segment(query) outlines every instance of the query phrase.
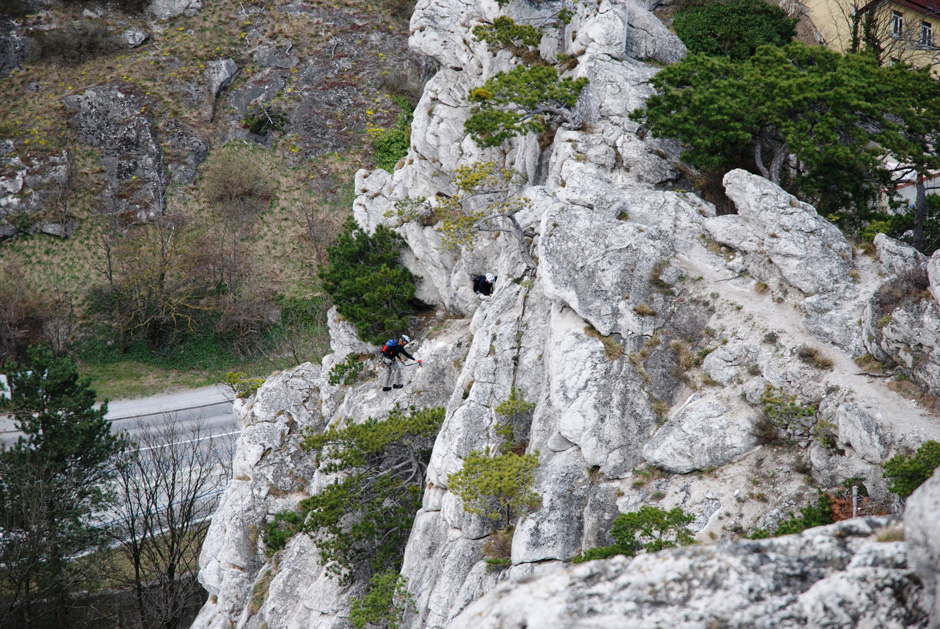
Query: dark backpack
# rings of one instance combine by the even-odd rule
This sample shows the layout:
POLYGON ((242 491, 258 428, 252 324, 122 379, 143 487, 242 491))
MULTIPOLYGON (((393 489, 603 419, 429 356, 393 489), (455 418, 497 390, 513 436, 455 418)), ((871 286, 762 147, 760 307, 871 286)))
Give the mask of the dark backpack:
POLYGON ((383 347, 381 351, 384 357, 393 358, 393 348, 398 346, 397 340, 393 339, 389 339, 383 347))

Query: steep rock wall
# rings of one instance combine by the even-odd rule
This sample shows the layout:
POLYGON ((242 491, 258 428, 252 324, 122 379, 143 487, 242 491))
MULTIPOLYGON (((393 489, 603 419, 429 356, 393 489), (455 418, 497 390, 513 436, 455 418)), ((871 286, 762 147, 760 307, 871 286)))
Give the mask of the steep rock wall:
MULTIPOLYGON (((383 395, 375 381, 350 388, 329 385, 325 374, 350 351, 363 351, 342 323, 331 316, 334 346, 320 370, 310 365, 270 379, 255 398, 236 407, 244 427, 238 451, 236 478, 210 528, 200 577, 212 594, 195 627, 345 627, 350 597, 362 594, 362 583, 344 590, 324 575, 312 542, 299 534, 272 560, 264 555, 257 533, 269 517, 322 486, 297 446, 297 428, 383 415, 395 403, 446 406, 446 417, 432 454, 425 496, 407 547, 402 572, 417 606, 404 622, 410 627, 474 626, 481 609, 472 603, 499 585, 498 598, 539 574, 566 592, 598 578, 618 583, 630 563, 620 560, 591 568, 566 569, 567 559, 606 542, 616 514, 647 504, 682 508, 696 517, 692 527, 701 542, 733 540, 754 527, 768 527, 817 495, 804 474, 826 488, 860 477, 876 502, 888 499, 879 463, 899 449, 940 435, 937 419, 851 362, 866 347, 863 311, 885 275, 898 274, 904 252, 886 245, 881 261, 857 255, 836 229, 774 185, 742 171, 730 172, 724 183, 740 214, 716 218, 714 208, 692 194, 668 189, 678 178, 672 145, 641 136, 627 114, 645 101, 655 68, 642 60, 674 61, 685 49, 647 10, 629 0, 577 6, 575 19, 543 39, 543 57, 563 52, 579 60, 568 74, 591 79, 578 101, 586 128, 560 131, 543 151, 535 137, 520 138, 506 151, 478 148, 464 133, 468 91, 514 63, 507 51, 492 54, 470 36, 473 25, 501 14, 498 4, 421 0, 412 19, 412 48, 441 64, 415 110, 411 152, 395 173, 358 173, 354 217, 367 230, 384 223, 399 230, 409 246, 402 260, 423 279, 418 297, 460 316, 417 349, 425 364, 402 391, 383 395), (498 445, 496 408, 515 388, 536 407, 525 417, 527 452, 540 455, 535 485, 542 506, 516 525, 509 568, 492 571, 482 554, 494 524, 466 513, 447 483, 469 452, 498 445), (435 228, 399 221, 391 211, 397 200, 453 193, 448 173, 482 159, 494 159, 527 175, 532 208, 518 217, 539 266, 529 274, 516 243, 502 234, 458 255, 445 249, 435 228), (761 445, 753 433, 767 387, 817 410, 812 418, 786 427, 790 447, 761 445), (468 286, 472 274, 490 270, 500 277, 493 298, 480 304, 468 286)), ((852 538, 838 549, 838 570, 864 555, 889 572, 865 572, 874 590, 903 593, 910 605, 884 608, 881 597, 852 599, 843 606, 878 619, 926 619, 919 584, 904 577, 903 545, 862 550, 878 523, 855 523, 824 533, 820 539, 852 538)), ((634 560, 664 571, 677 556, 691 570, 711 556, 724 574, 747 553, 779 552, 782 568, 799 565, 805 541, 695 550, 634 560)), ((546 20, 553 6, 521 4, 501 8, 517 20, 546 20)), ((719 600, 733 586, 719 578, 710 592, 678 596, 677 602, 719 600)))

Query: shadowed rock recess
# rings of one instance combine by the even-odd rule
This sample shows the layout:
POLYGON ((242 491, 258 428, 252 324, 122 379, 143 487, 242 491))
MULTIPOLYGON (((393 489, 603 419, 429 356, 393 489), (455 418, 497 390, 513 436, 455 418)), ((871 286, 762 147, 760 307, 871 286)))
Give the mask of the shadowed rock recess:
POLYGON ((358 172, 354 218, 368 231, 382 223, 397 230, 407 242, 401 260, 422 279, 416 296, 451 317, 408 348, 425 366, 405 373, 405 387, 385 394, 376 380, 330 385, 328 373, 350 353, 372 352, 338 316, 330 316, 333 352, 318 366, 307 364, 269 378, 254 396, 234 404, 242 428, 231 482, 215 515, 202 551, 200 579, 211 595, 194 628, 348 628, 351 602, 364 594, 366 583, 341 584, 322 567, 315 540, 298 533, 273 557, 266 556, 261 532, 272 518, 333 482, 299 446, 303 430, 385 417, 393 406, 444 406, 447 414, 431 455, 422 507, 417 514, 400 569, 414 602, 401 626, 413 628, 684 627, 936 627, 940 538, 937 476, 908 499, 907 512, 887 490, 880 463, 940 435, 940 423, 929 401, 940 389, 940 260, 926 260, 900 243, 879 236, 876 255, 861 255, 813 209, 757 175, 733 170, 723 182, 739 213, 717 217, 713 206, 676 186, 675 147, 645 135, 627 116, 651 94, 648 82, 660 66, 684 56, 684 46, 643 5, 626 0, 576 4, 569 24, 551 20, 559 5, 419 0, 411 21, 410 48, 439 65, 415 109, 410 150, 395 172, 358 172), (565 77, 590 79, 577 102, 585 127, 514 139, 500 148, 481 149, 465 134, 469 91, 517 63, 509 51, 492 52, 470 34, 474 26, 502 15, 547 27, 538 53, 547 61, 566 54, 565 77), (447 483, 471 451, 499 448, 497 407, 515 390, 535 406, 516 425, 515 440, 539 458, 533 486, 540 506, 516 523, 507 562, 487 564, 494 524, 467 513, 447 483), (537 269, 528 273, 515 236, 486 234, 472 250, 449 251, 434 226, 400 221, 393 210, 398 200, 454 195, 450 173, 480 161, 495 161, 524 175, 529 207, 516 215, 537 269), (690 513, 696 546, 574 565, 570 558, 610 542, 613 519, 646 504, 690 513), (841 498, 848 478, 867 489, 865 516, 791 536, 749 542, 747 532, 768 528, 817 499, 819 488, 841 498), (754 428, 768 408, 806 410, 777 420, 777 443, 754 428), (481 303, 470 289, 471 276, 486 271, 499 276, 492 299, 481 303), (905 379, 906 389, 855 364, 869 353, 905 379))

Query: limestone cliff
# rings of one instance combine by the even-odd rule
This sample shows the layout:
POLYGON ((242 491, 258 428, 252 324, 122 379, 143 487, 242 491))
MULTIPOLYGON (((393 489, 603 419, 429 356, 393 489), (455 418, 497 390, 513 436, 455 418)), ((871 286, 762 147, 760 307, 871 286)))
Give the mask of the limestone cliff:
MULTIPOLYGON (((471 36, 472 26, 504 14, 529 23, 547 22, 560 5, 420 0, 411 21, 411 47, 441 65, 415 110, 411 152, 394 173, 359 171, 354 216, 368 230, 381 223, 398 229, 409 245, 402 260, 423 279, 418 296, 449 316, 417 340, 424 367, 407 375, 405 389, 384 394, 375 381, 353 386, 329 385, 327 374, 347 353, 366 351, 343 322, 331 318, 334 352, 322 362, 271 377, 253 398, 235 403, 242 426, 233 477, 204 545, 200 578, 211 596, 194 627, 346 627, 350 597, 361 594, 363 583, 343 588, 324 572, 312 540, 298 534, 275 558, 266 558, 257 534, 274 513, 289 508, 327 482, 298 447, 300 429, 384 415, 393 405, 446 406, 446 417, 432 454, 423 506, 417 515, 401 569, 417 607, 406 619, 406 627, 615 627, 625 614, 644 626, 925 626, 937 578, 911 576, 904 542, 876 543, 873 535, 891 520, 862 519, 791 538, 734 544, 746 530, 769 526, 816 495, 814 487, 835 488, 848 478, 862 479, 873 502, 890 503, 879 463, 900 450, 940 436, 938 417, 888 384, 852 362, 866 352, 897 363, 901 374, 937 395, 940 273, 902 244, 880 237, 876 257, 859 254, 829 222, 776 186, 744 171, 731 171, 723 182, 739 213, 716 217, 714 207, 678 186, 674 146, 644 136, 626 115, 645 101, 655 64, 680 59, 684 47, 648 10, 631 0, 576 3, 572 20, 547 31, 539 54, 548 59, 563 53, 578 61, 567 73, 590 81, 578 100, 584 129, 558 131, 547 148, 532 136, 513 143, 510 150, 481 149, 464 135, 468 91, 515 63, 508 50, 493 54, 471 36), (535 486, 542 505, 515 527, 509 568, 492 571, 481 554, 494 526, 465 512, 447 482, 469 452, 496 445, 496 407, 515 388, 537 405, 524 419, 528 453, 540 454, 535 486), (537 269, 528 273, 515 240, 501 234, 457 255, 445 249, 434 226, 399 222, 391 210, 397 200, 453 193, 448 173, 480 160, 496 160, 526 175, 531 208, 518 216, 537 269), (679 506, 692 515, 699 548, 569 567, 570 557, 608 542, 612 519, 643 504, 679 506), (761 445, 753 433, 767 389, 818 411, 786 425, 789 447, 761 445), (470 290, 470 276, 485 270, 500 276, 494 296, 481 304, 470 290)), ((936 549, 936 531, 917 541, 936 549)))

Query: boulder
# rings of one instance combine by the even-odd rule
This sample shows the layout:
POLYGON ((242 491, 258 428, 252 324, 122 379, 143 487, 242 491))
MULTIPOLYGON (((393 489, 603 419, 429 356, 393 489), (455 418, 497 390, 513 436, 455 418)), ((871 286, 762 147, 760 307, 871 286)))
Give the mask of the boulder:
POLYGON ((590 627, 596 629, 630 627, 698 627, 719 626, 732 628, 809 626, 820 627, 922 627, 927 625, 922 586, 906 565, 902 544, 872 544, 873 533, 890 522, 886 517, 845 521, 792 536, 707 547, 672 549, 633 558, 619 557, 559 569, 543 577, 506 581, 467 608, 449 625, 449 629, 521 629, 525 627, 590 627))
POLYGON ((650 335, 668 306, 667 297, 653 288, 650 279, 656 265, 671 258, 675 253, 674 243, 669 234, 655 227, 648 228, 575 206, 567 206, 545 214, 542 220, 542 236, 539 242, 540 275, 548 298, 563 301, 605 337, 613 333, 650 335))
POLYGON ((282 69, 290 69, 297 65, 299 61, 299 56, 296 51, 292 51, 292 47, 281 48, 272 46, 260 46, 253 56, 261 66, 282 69))
POLYGON ((122 40, 128 48, 137 48, 150 38, 149 34, 141 28, 131 28, 124 31, 121 35, 122 40))
POLYGON ((205 119, 210 122, 214 115, 216 100, 223 89, 233 81, 238 71, 238 65, 231 59, 220 59, 207 62, 203 74, 205 89, 207 94, 203 112, 205 119))
POLYGON ((745 454, 757 446, 756 440, 750 432, 753 421, 750 409, 734 411, 716 400, 705 397, 686 403, 662 427, 643 448, 643 456, 650 464, 674 473, 683 473, 722 466, 745 454))
POLYGON ((911 246, 889 237, 882 233, 878 233, 875 237, 873 243, 876 249, 878 259, 887 273, 897 275, 915 268, 922 268, 927 260, 924 255, 911 246))
POLYGON ((184 14, 188 16, 194 15, 202 6, 200 0, 153 0, 148 10, 159 20, 168 20, 179 15, 184 14))
POLYGON ((198 168, 205 160, 208 154, 209 143, 202 138, 192 129, 174 120, 167 120, 164 125, 164 144, 166 152, 165 158, 171 182, 180 185, 192 184, 198 176, 198 168))
POLYGON ((627 32, 625 52, 627 56, 637 60, 654 61, 666 64, 677 63, 686 56, 687 50, 683 42, 656 17, 643 3, 632 0, 627 0, 624 4, 629 25, 627 32))
POLYGON ((850 282, 849 276, 853 252, 838 228, 821 218, 810 205, 803 203, 768 180, 739 169, 728 172, 723 179, 726 193, 738 209, 738 214, 715 217, 705 221, 705 228, 712 237, 720 243, 743 252, 756 263, 747 266, 753 276, 765 281, 777 279, 769 276, 762 262, 768 262, 779 278, 808 296, 820 293, 834 293, 845 289, 850 282))
POLYGON ((146 97, 126 85, 111 84, 91 87, 82 94, 69 96, 64 99, 66 104, 77 112, 71 121, 80 141, 84 144, 100 149, 106 174, 104 197, 105 212, 122 218, 126 222, 149 221, 162 214, 164 194, 166 185, 163 154, 146 97))

